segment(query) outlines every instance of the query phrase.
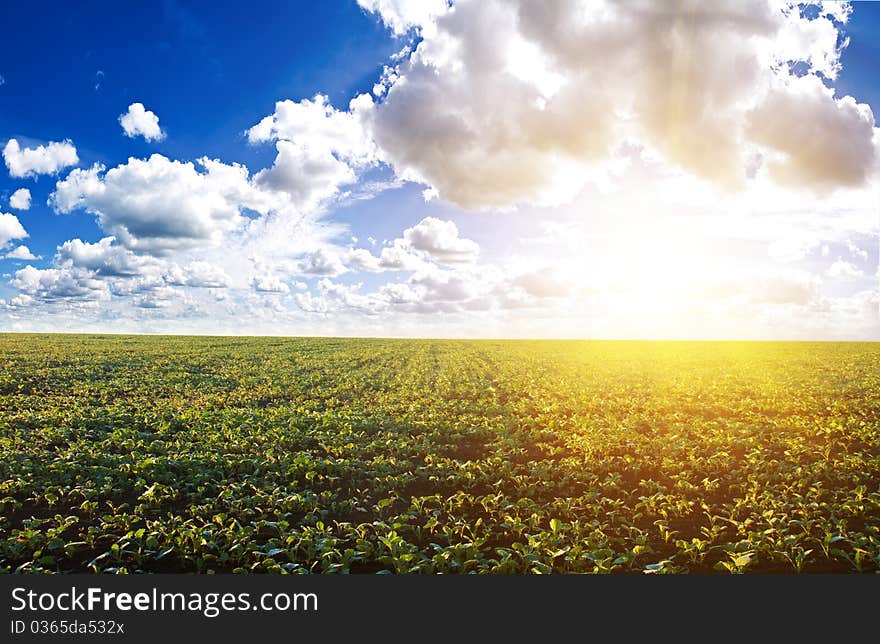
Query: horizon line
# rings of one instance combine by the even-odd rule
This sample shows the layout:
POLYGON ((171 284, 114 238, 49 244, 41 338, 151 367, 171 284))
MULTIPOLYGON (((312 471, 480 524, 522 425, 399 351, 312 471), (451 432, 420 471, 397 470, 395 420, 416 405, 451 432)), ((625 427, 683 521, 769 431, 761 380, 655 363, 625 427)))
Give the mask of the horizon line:
POLYGON ((117 332, 33 331, 8 331, 0 330, 0 336, 103 336, 157 338, 204 338, 277 339, 372 340, 441 341, 484 342, 500 341, 505 342, 638 342, 701 343, 814 343, 839 344, 880 344, 880 340, 846 339, 820 339, 726 338, 632 338, 592 337, 475 337, 457 336, 453 337, 435 336, 368 336, 346 335, 291 335, 257 334, 187 333, 117 332))

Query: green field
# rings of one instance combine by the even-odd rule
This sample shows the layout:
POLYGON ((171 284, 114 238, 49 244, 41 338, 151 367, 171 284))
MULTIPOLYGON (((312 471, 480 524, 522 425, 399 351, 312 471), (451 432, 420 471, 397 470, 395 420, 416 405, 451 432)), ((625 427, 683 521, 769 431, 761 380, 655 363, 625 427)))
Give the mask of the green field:
POLYGON ((0 572, 125 572, 456 573, 877 572, 880 568, 880 344, 484 341, 0 335, 0 572))

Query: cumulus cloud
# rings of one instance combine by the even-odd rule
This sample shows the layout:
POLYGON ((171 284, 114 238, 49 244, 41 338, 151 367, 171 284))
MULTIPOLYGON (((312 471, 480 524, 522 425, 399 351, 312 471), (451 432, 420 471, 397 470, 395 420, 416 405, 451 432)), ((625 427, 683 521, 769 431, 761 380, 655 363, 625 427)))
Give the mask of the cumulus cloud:
POLYGON ((477 264, 479 247, 474 241, 461 237, 454 222, 427 216, 393 240, 387 241, 378 256, 364 248, 350 248, 342 254, 325 247, 309 254, 298 265, 301 272, 325 277, 318 282, 316 292, 308 291, 296 294, 293 299, 303 311, 324 316, 333 313, 353 313, 371 315, 386 313, 414 314, 457 313, 535 307, 552 300, 564 298, 572 292, 571 277, 556 268, 547 266, 512 266, 503 268, 491 263, 477 264), (344 266, 350 270, 376 273, 386 271, 408 272, 408 276, 399 281, 387 282, 368 292, 361 283, 344 284, 327 279, 342 274, 344 266))
POLYGON ((426 217, 416 225, 404 231, 403 239, 410 248, 427 253, 431 257, 445 263, 467 263, 475 261, 479 253, 479 245, 472 240, 459 237, 459 232, 455 222, 442 220, 432 217, 426 217))
POLYGON ((346 267, 339 256, 332 250, 325 248, 319 248, 309 253, 298 263, 298 269, 300 273, 308 275, 323 276, 337 276, 347 271, 346 267))
POLYGON ((323 316, 333 312, 346 311, 363 313, 371 315, 381 312, 386 307, 386 303, 380 298, 373 295, 363 295, 358 292, 362 286, 361 284, 345 285, 333 282, 326 278, 319 281, 317 285, 317 295, 309 291, 294 294, 294 301, 299 308, 306 312, 323 316))
POLYGON ((10 283, 32 299, 45 300, 51 300, 75 298, 84 298, 102 300, 109 299, 110 295, 107 284, 103 280, 97 279, 83 271, 68 270, 55 268, 39 269, 32 266, 26 266, 16 272, 10 283))
POLYGON ((312 295, 311 291, 302 293, 297 293, 294 297, 295 302, 300 309, 307 313, 318 314, 322 315, 327 314, 330 310, 330 305, 326 298, 312 295))
POLYGON ((423 266, 424 262, 422 258, 415 255, 402 244, 402 240, 395 240, 394 245, 384 247, 378 256, 373 255, 369 250, 361 248, 349 250, 345 259, 347 266, 355 270, 370 272, 397 271, 413 271, 423 266))
POLYGON ((358 271, 379 272, 382 270, 379 259, 366 249, 359 248, 349 250, 346 257, 346 265, 353 269, 358 271))
POLYGON ((155 261, 137 255, 129 250, 114 243, 116 238, 109 236, 102 239, 95 243, 84 242, 79 239, 68 240, 59 246, 56 252, 55 261, 59 266, 76 268, 91 271, 96 275, 112 277, 130 277, 140 275, 148 265, 155 266, 155 261))
POLYGON ((9 204, 11 208, 25 211, 30 209, 31 203, 31 194, 28 188, 20 188, 13 192, 9 199, 9 204))
POLYGON ((869 256, 868 251, 862 248, 852 240, 850 239, 845 241, 848 252, 853 256, 863 261, 867 261, 869 256))
POLYGON ((357 171, 375 163, 377 152, 371 137, 364 124, 365 115, 371 111, 373 104, 369 95, 363 94, 352 100, 347 111, 340 111, 330 105, 326 96, 318 94, 311 100, 307 99, 297 102, 288 100, 276 102, 275 111, 247 131, 248 140, 254 144, 274 141, 277 153, 274 165, 257 173, 254 178, 256 183, 273 189, 286 191, 300 208, 311 209, 338 192, 341 186, 353 183, 357 177, 357 171))
POLYGON ((359 164, 367 163, 373 160, 376 153, 374 145, 363 125, 364 113, 371 109, 372 101, 368 95, 361 95, 352 100, 347 111, 340 111, 331 106, 326 95, 318 94, 312 99, 304 99, 297 102, 287 100, 276 102, 274 113, 266 117, 247 131, 248 142, 255 143, 282 140, 294 142, 300 147, 321 151, 327 151, 359 164))
POLYGON ((178 293, 174 288, 165 286, 152 289, 141 295, 133 299, 133 305, 141 309, 154 310, 171 309, 178 298, 178 293))
POLYGON ((197 288, 224 288, 229 286, 232 280, 229 275, 219 267, 204 261, 193 261, 183 267, 175 263, 167 270, 163 277, 167 284, 175 286, 185 286, 197 288))
POLYGON ((380 270, 405 271, 413 271, 418 269, 423 266, 423 262, 422 258, 417 256, 398 239, 394 241, 393 245, 382 248, 378 257, 378 266, 380 270))
POLYGON ((459 271, 430 270, 416 273, 408 282, 419 293, 419 300, 426 303, 457 303, 474 301, 483 291, 488 290, 489 285, 481 280, 475 279, 476 275, 459 271))
POLYGON ((5 258, 10 259, 24 261, 38 260, 40 257, 33 254, 27 246, 23 245, 19 245, 13 250, 4 255, 5 258))
POLYGON ((356 175, 348 164, 331 154, 300 147, 288 141, 278 141, 276 145, 277 155, 272 167, 258 172, 255 176, 255 181, 260 185, 275 190, 282 190, 288 193, 297 205, 306 209, 312 209, 326 199, 336 194, 342 185, 353 183, 356 179, 356 175))
POLYGON ((0 212, 0 248, 5 247, 10 241, 14 240, 27 238, 28 234, 16 216, 12 214, 0 212))
POLYGON ((328 222, 319 222, 317 213, 303 213, 294 208, 289 194, 257 185, 245 166, 202 158, 193 163, 177 161, 155 154, 147 159, 132 159, 106 171, 101 165, 75 170, 57 184, 48 201, 59 214, 81 209, 93 214, 107 235, 94 243, 72 238, 59 246, 47 273, 22 273, 13 281, 31 305, 42 303, 53 308, 77 307, 106 298, 115 311, 142 310, 189 319, 210 315, 227 320, 243 307, 252 305, 245 294, 253 291, 279 293, 290 291, 284 279, 301 271, 318 275, 336 275, 348 270, 340 261, 340 252, 327 241, 345 229, 328 222))
POLYGON ((250 283, 253 290, 263 293, 289 293, 290 289, 288 285, 278 276, 271 273, 265 272, 253 276, 250 283))
POLYGON ((877 148, 873 140, 874 116, 868 104, 858 104, 852 96, 835 99, 833 90, 826 87, 817 76, 805 76, 790 79, 785 86, 774 88, 748 116, 746 131, 751 141, 776 154, 767 159, 767 167, 771 177, 780 184, 823 191, 843 186, 862 186, 876 168, 877 148))
POLYGON ((79 161, 76 149, 71 141, 51 142, 46 145, 40 145, 35 148, 22 148, 15 138, 8 141, 3 151, 3 158, 10 175, 18 178, 35 177, 42 174, 55 174, 65 167, 76 165, 79 161))
POLYGON ((828 270, 828 275, 831 277, 845 279, 852 279, 862 277, 863 273, 858 267, 851 263, 841 259, 839 259, 831 264, 828 270))
POLYGON ((740 189, 764 162, 768 176, 782 184, 822 191, 863 184, 877 166, 873 116, 868 106, 825 87, 819 75, 832 82, 839 70, 842 46, 838 24, 847 20, 849 9, 825 4, 811 17, 796 4, 771 0, 730 1, 710 6, 694 1, 664 4, 637 1, 617 3, 567 1, 549 4, 519 0, 457 0, 453 9, 420 17, 402 13, 397 3, 361 2, 399 34, 417 22, 423 36, 411 54, 387 74, 381 102, 366 113, 383 159, 392 164, 400 177, 430 185, 432 192, 467 208, 506 207, 522 203, 555 204, 570 200, 621 140, 636 141, 660 154, 666 161, 727 190, 740 189), (804 69, 800 78, 789 71, 796 63, 804 69))
POLYGON ((449 4, 448 0, 357 0, 358 4, 367 11, 379 14, 385 26, 391 30, 395 35, 402 35, 411 29, 420 27, 431 23, 434 18, 446 12, 449 4))
POLYGON ((395 239, 382 248, 378 256, 363 248, 349 249, 345 256, 345 263, 352 269, 369 272, 396 271, 415 271, 428 267, 428 262, 437 262, 443 264, 470 264, 476 262, 479 254, 479 245, 472 240, 460 237, 458 229, 454 222, 427 216, 415 225, 405 230, 400 238, 395 239))
POLYGON ((276 196, 258 189, 249 181, 247 168, 238 164, 227 165, 207 158, 198 159, 197 163, 174 161, 155 153, 147 160, 131 158, 126 163, 104 172, 104 166, 96 165, 89 169, 75 169, 63 180, 58 182, 49 202, 58 213, 68 213, 80 208, 96 215, 102 228, 115 237, 119 243, 133 250, 159 253, 171 250, 217 243, 224 233, 244 226, 247 219, 241 212, 246 207, 262 214, 283 204, 276 196))
POLYGON ((162 291, 162 298, 168 299, 177 293, 169 287, 176 285, 201 286, 215 286, 213 274, 199 266, 198 261, 183 268, 176 264, 145 255, 140 255, 118 244, 112 235, 92 244, 79 239, 69 240, 58 246, 50 268, 25 270, 18 271, 10 283, 28 296, 28 305, 39 303, 53 306, 65 301, 71 307, 90 302, 107 302, 114 298, 122 298, 130 306, 140 306, 145 301, 155 299, 157 292, 162 291))
POLYGON ((364 290, 362 284, 341 284, 325 278, 318 283, 317 292, 298 293, 294 298, 297 305, 306 312, 324 315, 344 312, 372 315, 389 313, 423 315, 439 313, 470 313, 541 307, 551 301, 558 301, 571 293, 571 288, 563 274, 555 269, 548 267, 541 268, 504 270, 492 264, 476 265, 460 265, 450 268, 424 262, 404 281, 387 282, 371 292, 364 290))
POLYGON ((119 122, 123 129, 126 136, 130 138, 141 136, 147 141, 158 141, 164 139, 166 135, 159 126, 159 118, 154 112, 145 109, 144 105, 138 101, 129 105, 127 112, 119 116, 119 122))
POLYGON ((126 309, 169 309, 174 306, 179 314, 201 304, 188 294, 194 290, 211 289, 211 292, 228 287, 233 279, 221 268, 204 260, 195 260, 183 263, 136 253, 117 244, 114 237, 106 237, 92 244, 75 238, 59 245, 49 268, 39 269, 31 266, 16 272, 10 283, 26 296, 29 307, 38 303, 56 307, 61 302, 74 307, 96 302, 103 302, 108 305, 116 302, 126 309))

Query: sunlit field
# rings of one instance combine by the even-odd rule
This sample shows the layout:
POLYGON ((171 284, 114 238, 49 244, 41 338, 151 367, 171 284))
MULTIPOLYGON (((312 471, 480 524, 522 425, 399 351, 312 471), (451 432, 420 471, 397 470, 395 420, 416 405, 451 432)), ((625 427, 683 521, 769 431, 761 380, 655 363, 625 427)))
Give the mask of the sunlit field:
POLYGON ((3 335, 0 343, 0 570, 10 572, 537 573, 602 573, 877 572, 880 566, 880 344, 482 341, 3 335))

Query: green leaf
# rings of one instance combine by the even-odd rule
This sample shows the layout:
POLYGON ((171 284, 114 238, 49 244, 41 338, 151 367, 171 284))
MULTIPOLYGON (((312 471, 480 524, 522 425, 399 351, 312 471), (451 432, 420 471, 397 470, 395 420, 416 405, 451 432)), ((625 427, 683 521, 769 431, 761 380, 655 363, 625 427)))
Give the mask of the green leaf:
POLYGON ((737 557, 733 560, 733 564, 738 568, 743 568, 747 566, 751 563, 752 559, 752 554, 745 554, 737 557))

